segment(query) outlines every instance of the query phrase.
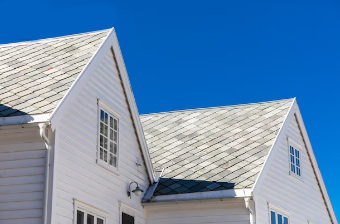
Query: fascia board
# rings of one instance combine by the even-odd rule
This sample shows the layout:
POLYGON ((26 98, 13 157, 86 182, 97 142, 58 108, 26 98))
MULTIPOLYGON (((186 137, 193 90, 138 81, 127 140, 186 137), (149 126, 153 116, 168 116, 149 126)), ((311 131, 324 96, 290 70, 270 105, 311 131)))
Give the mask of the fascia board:
POLYGON ((216 199, 220 200, 230 198, 243 198, 252 197, 252 193, 251 189, 228 189, 230 190, 211 191, 205 192, 187 193, 183 194, 169 195, 155 196, 148 202, 142 204, 145 205, 152 204, 152 203, 176 201, 176 202, 180 201, 184 201, 205 200, 209 200, 216 199))
POLYGON ((115 33, 113 33, 113 50, 116 57, 117 63, 119 65, 117 65, 120 70, 122 80, 125 87, 125 89, 132 115, 134 121, 138 139, 139 139, 141 146, 145 163, 146 163, 148 174, 150 178, 151 184, 155 182, 155 179, 153 166, 147 145, 142 127, 138 110, 136 104, 134 96, 132 90, 130 82, 123 58, 120 48, 119 44, 118 39, 115 33))
POLYGON ((274 151, 273 149, 277 147, 280 143, 279 144, 278 138, 279 140, 283 134, 286 133, 286 129, 288 128, 288 125, 285 124, 290 121, 289 120, 288 118, 294 116, 294 105, 296 105, 296 99, 295 97, 287 113, 285 118, 277 135, 270 149, 267 157, 257 178, 253 186, 252 191, 254 196, 256 197, 256 193, 259 188, 258 186, 261 186, 262 183, 270 166, 269 164, 270 162, 274 157, 275 156, 274 151))
POLYGON ((8 125, 25 124, 36 123, 40 123, 48 121, 50 118, 50 114, 46 113, 46 114, 25 115, 9 117, 0 117, 0 126, 8 125))

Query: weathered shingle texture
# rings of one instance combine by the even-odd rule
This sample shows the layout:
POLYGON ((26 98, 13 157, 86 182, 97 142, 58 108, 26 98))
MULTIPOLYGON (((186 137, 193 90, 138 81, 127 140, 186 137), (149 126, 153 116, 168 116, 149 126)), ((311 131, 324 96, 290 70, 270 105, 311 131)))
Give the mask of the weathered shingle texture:
POLYGON ((142 115, 141 119, 146 139, 155 170, 165 169, 153 196, 230 189, 239 189, 252 187, 262 167, 268 153, 291 105, 293 100, 285 100, 243 105, 172 112, 146 115, 142 115))
POLYGON ((67 91, 97 50, 107 35, 109 30, 103 31, 50 39, 13 45, 6 45, 0 46, 0 117, 23 115, 24 114, 36 114, 52 112, 56 107, 67 91))

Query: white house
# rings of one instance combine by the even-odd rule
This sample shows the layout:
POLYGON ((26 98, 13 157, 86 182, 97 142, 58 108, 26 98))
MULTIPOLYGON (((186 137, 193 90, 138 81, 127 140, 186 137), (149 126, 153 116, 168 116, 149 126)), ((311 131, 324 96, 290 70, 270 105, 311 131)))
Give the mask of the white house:
POLYGON ((292 99, 252 104, 169 112, 139 116, 114 29, 76 35, 0 46, 0 224, 50 224, 155 224, 223 223, 234 224, 292 224, 297 223, 338 224, 307 135, 296 100, 292 99))

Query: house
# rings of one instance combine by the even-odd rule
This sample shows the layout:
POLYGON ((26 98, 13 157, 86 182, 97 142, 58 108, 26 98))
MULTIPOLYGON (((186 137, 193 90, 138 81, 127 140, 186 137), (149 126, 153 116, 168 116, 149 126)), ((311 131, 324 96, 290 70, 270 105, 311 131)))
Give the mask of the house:
POLYGON ((72 224, 165 223, 173 224, 186 223, 291 224, 295 223, 338 224, 310 144, 296 100, 291 99, 251 104, 150 114, 139 116, 114 29, 95 32, 0 46, 0 224, 32 224, 47 223, 72 224))

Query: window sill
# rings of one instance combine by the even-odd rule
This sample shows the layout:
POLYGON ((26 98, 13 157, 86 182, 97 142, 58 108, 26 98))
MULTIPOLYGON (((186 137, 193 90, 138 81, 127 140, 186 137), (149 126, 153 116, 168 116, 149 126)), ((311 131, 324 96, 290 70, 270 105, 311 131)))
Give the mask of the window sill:
POLYGON ((295 174, 296 173, 289 172, 289 176, 293 179, 300 182, 301 183, 303 183, 304 182, 302 177, 295 174))
POLYGON ((102 161, 97 159, 97 164, 101 167, 113 173, 118 176, 120 176, 119 171, 118 173, 118 168, 111 166, 104 162, 100 162, 102 161))

